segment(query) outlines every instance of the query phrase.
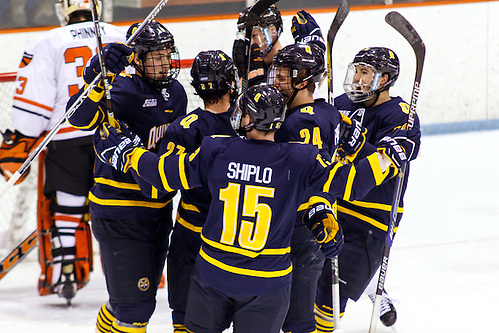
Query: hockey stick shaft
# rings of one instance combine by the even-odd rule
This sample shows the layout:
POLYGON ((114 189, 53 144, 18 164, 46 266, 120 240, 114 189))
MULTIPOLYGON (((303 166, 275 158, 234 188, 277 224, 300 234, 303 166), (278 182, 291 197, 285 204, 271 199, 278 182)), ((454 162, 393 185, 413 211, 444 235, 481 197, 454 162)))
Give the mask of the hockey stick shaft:
POLYGON ((0 280, 15 266, 21 262, 36 246, 37 242, 37 230, 35 230, 27 237, 5 258, 0 262, 0 280))
POLYGON ((96 0, 92 0, 92 15, 95 31, 96 40, 97 46, 97 50, 99 61, 101 68, 101 76, 104 87, 105 94, 106 98, 106 105, 108 117, 109 122, 114 126, 117 124, 114 118, 114 113, 112 109, 110 86, 107 74, 107 70, 105 64, 102 41, 99 19, 97 11, 97 5, 96 0))
MULTIPOLYGON (((334 42, 336 35, 349 13, 350 9, 348 2, 344 0, 340 4, 338 8, 328 31, 327 40, 327 47, 326 51, 327 63, 328 93, 328 102, 332 105, 334 105, 333 85, 333 75, 332 52, 334 42)), ((340 312, 339 275, 338 256, 331 259, 332 279, 332 291, 331 295, 332 303, 334 329, 339 329, 340 312)), ((336 156, 336 151, 332 154, 336 156)))
POLYGON ((327 61, 327 67, 328 89, 328 102, 334 106, 333 83, 333 77, 332 54, 332 50, 334 41, 337 33, 350 11, 349 3, 345 0, 343 0, 338 8, 334 18, 332 22, 328 31, 327 40, 327 55, 326 53, 327 61))
POLYGON ((259 0, 250 7, 246 24, 245 37, 245 55, 246 61, 245 65, 246 71, 246 77, 242 79, 242 90, 245 91, 248 87, 249 77, 250 73, 251 59, 251 39, 253 28, 259 16, 268 8, 279 1, 277 0, 259 0))
MULTIPOLYGON (((416 115, 416 108, 419 97, 420 86, 425 56, 425 46, 420 36, 413 27, 400 13, 394 11, 387 14, 385 18, 386 22, 401 34, 409 43, 413 49, 416 59, 416 70, 414 82, 412 90, 409 114, 408 115, 407 130, 413 129, 416 115)), ((395 224, 397 220, 398 210, 407 169, 407 164, 404 164, 399 172, 397 179, 396 186, 391 209, 390 220, 385 241, 381 265, 371 319, 369 333, 375 333, 380 311, 381 301, 389 258, 390 250, 393 243, 395 224)))
MULTIPOLYGON (((83 92, 71 106, 64 115, 53 127, 38 146, 29 154, 27 159, 21 166, 12 176, 2 189, 0 193, 0 200, 21 176, 30 166, 43 149, 46 147, 53 137, 61 128, 66 120, 69 119, 80 106, 94 88, 101 78, 102 73, 99 73, 83 92)), ((160 0, 160 1, 131 36, 126 40, 125 44, 129 45, 130 43, 134 41, 143 30, 154 18, 169 0, 160 0)))

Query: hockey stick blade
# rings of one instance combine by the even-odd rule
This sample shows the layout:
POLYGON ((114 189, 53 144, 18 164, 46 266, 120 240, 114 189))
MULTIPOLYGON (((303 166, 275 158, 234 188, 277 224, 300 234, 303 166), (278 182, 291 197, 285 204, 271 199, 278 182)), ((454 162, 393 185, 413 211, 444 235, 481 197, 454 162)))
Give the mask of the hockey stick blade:
POLYGON ((274 4, 278 2, 278 0, 259 0, 251 7, 249 11, 254 14, 258 17, 259 16, 268 8, 274 4))
POLYGON ((335 38, 338 31, 348 15, 350 11, 349 5, 347 1, 343 0, 338 8, 328 31, 327 38, 327 72, 326 72, 328 79, 328 102, 333 105, 334 104, 333 85, 332 57, 332 49, 335 38))
POLYGON ((16 247, 7 257, 0 262, 0 280, 15 266, 21 262, 36 246, 37 242, 37 230, 35 230, 16 247))

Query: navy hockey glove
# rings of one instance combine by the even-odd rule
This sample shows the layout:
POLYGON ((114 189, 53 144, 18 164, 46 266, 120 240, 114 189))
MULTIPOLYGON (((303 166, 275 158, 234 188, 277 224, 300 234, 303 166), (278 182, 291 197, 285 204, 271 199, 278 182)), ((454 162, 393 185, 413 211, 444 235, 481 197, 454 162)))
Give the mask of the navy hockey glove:
POLYGON ((143 147, 140 137, 130 131, 124 122, 119 123, 120 127, 119 129, 106 122, 104 122, 94 135, 94 147, 97 157, 104 163, 119 171, 126 173, 130 167, 130 159, 131 155, 135 149, 143 147))
MULTIPOLYGON (((109 84, 113 81, 117 74, 121 73, 130 63, 133 58, 133 49, 126 45, 121 43, 112 43, 107 45, 103 49, 103 53, 104 61, 108 76, 110 77, 109 84)), ((99 56, 97 55, 90 60, 89 64, 85 67, 83 75, 84 81, 89 85, 101 71, 99 56)))
POLYGON ((323 203, 315 203, 304 213, 303 220, 306 226, 311 230, 313 235, 317 242, 321 244, 323 253, 325 254, 327 258, 331 258, 337 255, 343 246, 343 234, 340 226, 338 223, 330 206, 323 203))
POLYGON ((378 146, 378 151, 389 157, 392 162, 397 168, 401 168, 406 163, 416 158, 418 154, 419 150, 421 134, 420 130, 416 128, 408 131, 399 129, 395 129, 391 136, 386 136, 381 139, 378 146))
POLYGON ((326 51, 326 47, 323 35, 319 26, 311 15, 304 10, 300 10, 292 19, 292 26, 291 30, 295 43, 301 42, 302 43, 314 43, 318 45, 324 53, 326 51))
POLYGON ((342 114, 341 113, 342 119, 340 126, 340 136, 338 148, 337 153, 342 158, 346 158, 351 161, 353 161, 363 146, 366 140, 366 135, 367 129, 363 127, 361 123, 353 118, 353 120, 342 114))

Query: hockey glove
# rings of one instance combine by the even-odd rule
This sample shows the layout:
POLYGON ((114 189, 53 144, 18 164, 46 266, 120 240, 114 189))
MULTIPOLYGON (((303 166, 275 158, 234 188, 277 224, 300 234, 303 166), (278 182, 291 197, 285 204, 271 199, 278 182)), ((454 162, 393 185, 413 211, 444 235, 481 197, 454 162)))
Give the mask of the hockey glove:
POLYGON ((130 131, 124 122, 119 123, 120 127, 119 129, 110 125, 109 123, 105 122, 101 126, 94 134, 94 147, 97 157, 104 163, 119 171, 126 173, 131 165, 130 157, 135 149, 143 147, 140 137, 130 131))
MULTIPOLYGON (((44 137, 44 135, 37 138, 24 136, 24 135, 17 131, 13 132, 7 129, 3 134, 3 141, 0 147, 0 173, 6 178, 7 182, 12 176, 22 165, 26 160, 30 152, 37 147, 44 137)), ((15 185, 19 184, 26 179, 31 168, 28 168, 15 183, 15 185)))
MULTIPOLYGON (((103 49, 103 53, 104 61, 109 79, 109 83, 112 83, 117 74, 121 73, 130 63, 133 58, 133 49, 126 45, 119 43, 113 43, 106 45, 103 49)), ((99 56, 97 55, 90 60, 89 64, 85 67, 83 75, 84 81, 89 85, 101 71, 99 56)))
POLYGON ((326 51, 326 47, 323 35, 319 26, 311 15, 305 11, 301 9, 292 19, 292 26, 291 30, 295 43, 301 42, 302 43, 314 43, 318 45, 324 53, 326 51))
POLYGON ((321 244, 323 253, 325 254, 327 258, 331 258, 337 255, 343 246, 343 233, 335 217, 331 207, 323 203, 315 203, 304 214, 303 219, 306 226, 311 230, 313 235, 317 242, 321 244))
POLYGON ((363 127, 361 123, 355 119, 353 120, 342 114, 341 113, 342 119, 340 126, 340 136, 338 148, 337 152, 340 157, 348 159, 349 161, 353 161, 363 146, 366 140, 367 129, 363 127))
POLYGON ((416 158, 418 154, 419 150, 421 134, 420 130, 416 128, 408 131, 405 130, 395 129, 391 136, 386 136, 381 139, 378 146, 378 151, 390 158, 390 159, 395 166, 400 169, 404 164, 416 158))
POLYGON ((264 63, 261 57, 261 51, 258 45, 255 43, 251 45, 250 60, 250 71, 249 76, 246 75, 247 71, 247 65, 245 53, 245 44, 244 40, 240 39, 235 39, 233 47, 233 56, 234 62, 238 70, 239 77, 244 78, 248 78, 248 85, 251 86, 259 84, 266 80, 264 65, 264 63))

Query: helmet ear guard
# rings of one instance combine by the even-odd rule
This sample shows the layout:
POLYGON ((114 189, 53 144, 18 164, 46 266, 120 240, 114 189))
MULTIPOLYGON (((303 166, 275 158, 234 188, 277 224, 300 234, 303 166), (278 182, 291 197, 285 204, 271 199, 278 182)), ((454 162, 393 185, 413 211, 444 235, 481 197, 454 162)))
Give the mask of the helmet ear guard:
MULTIPOLYGON (((71 15, 79 11, 83 11, 92 12, 92 6, 91 1, 87 0, 59 0, 55 5, 56 16, 57 16, 61 26, 65 26, 69 23, 71 15)), ((97 14, 100 19, 102 8, 102 4, 101 0, 97 0, 97 14)))

